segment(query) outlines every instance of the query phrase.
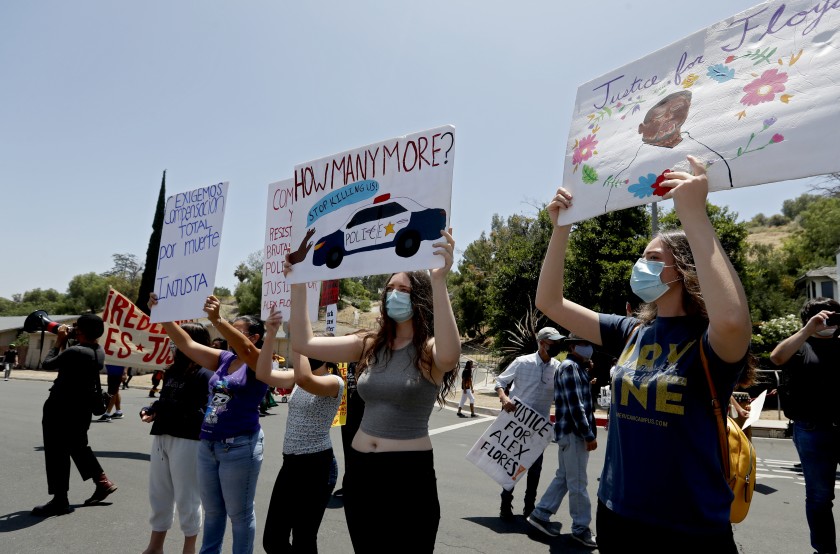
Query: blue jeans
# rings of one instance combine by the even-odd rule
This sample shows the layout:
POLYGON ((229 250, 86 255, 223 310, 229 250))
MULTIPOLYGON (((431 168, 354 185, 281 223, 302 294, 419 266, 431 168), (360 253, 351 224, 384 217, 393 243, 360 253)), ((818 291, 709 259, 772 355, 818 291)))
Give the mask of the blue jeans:
POLYGON ((568 434, 558 438, 558 468, 554 478, 533 511, 535 517, 547 521, 557 512, 567 491, 569 495, 569 509, 573 524, 573 533, 581 533, 589 528, 591 521, 591 504, 587 490, 587 465, 589 456, 584 439, 572 434, 568 434))
POLYGON ((810 531, 811 546, 820 554, 827 553, 833 554, 837 553, 834 519, 832 511, 835 486, 835 477, 840 455, 840 428, 828 423, 813 424, 806 422, 794 421, 793 440, 799 455, 805 480, 806 502, 806 515, 810 531))
POLYGON ((205 512, 204 529, 200 554, 219 554, 222 549, 227 517, 229 516, 232 524, 234 554, 252 554, 254 547, 256 525, 254 502, 257 482, 263 458, 263 430, 253 434, 237 436, 223 441, 200 440, 197 463, 201 501, 205 512))

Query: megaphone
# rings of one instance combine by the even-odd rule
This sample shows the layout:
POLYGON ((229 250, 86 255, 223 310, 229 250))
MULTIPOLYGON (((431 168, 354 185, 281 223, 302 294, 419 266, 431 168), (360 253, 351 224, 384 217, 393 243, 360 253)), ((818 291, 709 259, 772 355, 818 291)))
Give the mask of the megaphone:
POLYGON ((46 331, 54 334, 58 334, 58 329, 61 324, 50 319, 47 312, 43 310, 39 310, 30 314, 25 320, 23 328, 25 332, 29 333, 41 331, 46 331))

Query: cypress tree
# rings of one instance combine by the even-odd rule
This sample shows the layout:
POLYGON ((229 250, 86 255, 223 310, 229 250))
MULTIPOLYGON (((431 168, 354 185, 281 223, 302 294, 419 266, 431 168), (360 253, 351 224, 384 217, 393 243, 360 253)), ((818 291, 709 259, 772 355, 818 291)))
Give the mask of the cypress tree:
POLYGON ((159 252, 166 201, 165 184, 166 170, 164 170, 155 214, 153 220, 152 231, 148 246, 144 270, 138 294, 138 297, 135 303, 142 311, 148 314, 150 311, 147 305, 149 294, 154 291, 154 282, 157 266, 157 257, 159 252))

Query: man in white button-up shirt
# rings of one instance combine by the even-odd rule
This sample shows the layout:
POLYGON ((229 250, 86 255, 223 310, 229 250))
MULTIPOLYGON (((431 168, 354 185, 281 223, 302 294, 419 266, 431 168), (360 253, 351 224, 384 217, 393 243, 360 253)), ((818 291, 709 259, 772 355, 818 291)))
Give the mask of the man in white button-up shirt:
MULTIPOLYGON (((561 363, 554 358, 561 350, 563 336, 553 327, 544 327, 537 333, 538 349, 536 353, 517 357, 495 381, 495 388, 505 411, 513 412, 517 406, 510 398, 515 396, 548 419, 554 398, 554 376, 561 363), (511 384, 510 397, 504 390, 511 384)), ((528 469, 523 514, 527 518, 534 508, 543 459, 542 454, 528 469)), ((512 491, 503 490, 501 496, 500 517, 504 519, 513 519, 512 503, 513 497, 512 491)))

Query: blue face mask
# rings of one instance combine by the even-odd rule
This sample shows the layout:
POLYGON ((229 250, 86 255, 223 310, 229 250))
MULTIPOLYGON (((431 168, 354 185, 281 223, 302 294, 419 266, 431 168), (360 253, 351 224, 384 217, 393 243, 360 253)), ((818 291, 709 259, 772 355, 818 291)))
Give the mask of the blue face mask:
POLYGON ((641 258, 634 264, 630 280, 630 285, 633 292, 635 294, 645 302, 653 302, 662 296, 669 288, 670 283, 678 281, 679 279, 662 284, 660 276, 664 268, 673 266, 666 266, 664 262, 652 261, 641 258))
POLYGON ((409 320, 414 315, 409 293, 394 290, 386 294, 386 312, 389 318, 399 323, 409 320))

